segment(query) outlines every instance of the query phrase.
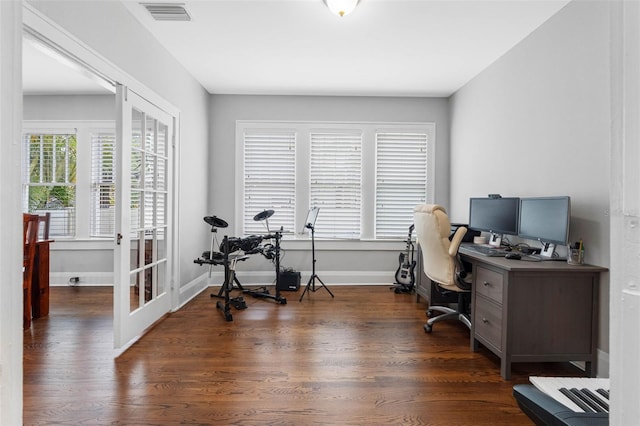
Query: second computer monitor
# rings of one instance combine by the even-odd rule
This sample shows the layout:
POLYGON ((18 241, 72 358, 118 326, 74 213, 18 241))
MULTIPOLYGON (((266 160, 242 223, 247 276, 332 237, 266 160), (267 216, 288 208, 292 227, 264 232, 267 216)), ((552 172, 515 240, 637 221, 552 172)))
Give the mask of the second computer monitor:
POLYGON ((553 250, 553 245, 563 245, 567 243, 569 232, 569 228, 571 212, 569 196, 558 196, 554 197, 543 197, 521 198, 520 207, 519 237, 527 239, 538 240, 543 244, 543 254, 550 256, 553 250))
POLYGON ((516 197, 507 197, 503 198, 470 198, 469 228, 476 230, 490 232, 491 236, 490 244, 500 246, 502 234, 515 235, 519 234, 518 233, 519 203, 520 199, 516 197))

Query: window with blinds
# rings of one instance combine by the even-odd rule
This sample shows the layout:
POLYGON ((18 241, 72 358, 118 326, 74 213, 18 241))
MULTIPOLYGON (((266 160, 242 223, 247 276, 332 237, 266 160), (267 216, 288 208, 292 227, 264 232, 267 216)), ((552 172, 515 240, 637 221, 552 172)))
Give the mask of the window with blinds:
POLYGON ((413 223, 413 209, 418 204, 433 203, 434 181, 435 123, 256 121, 238 120, 236 124, 236 186, 245 190, 234 218, 240 235, 260 234, 265 230, 264 223, 253 221, 254 216, 265 210, 273 209, 276 213, 269 220, 270 229, 283 226, 286 231, 294 231, 287 238, 309 238, 309 232, 301 228, 311 207, 320 208, 315 227, 315 235, 319 238, 369 241, 374 240, 406 240, 409 226, 413 223))
POLYGON ((112 237, 115 233, 115 151, 116 147, 115 134, 110 132, 97 132, 91 134, 91 192, 90 225, 89 229, 90 237, 112 237))
POLYGON ((23 146, 26 151, 24 157, 24 197, 25 211, 34 214, 43 215, 47 213, 51 214, 49 234, 51 238, 70 237, 75 236, 76 228, 76 171, 77 149, 76 135, 72 133, 25 133, 23 146))
POLYGON ((269 230, 277 230, 281 228, 288 231, 294 230, 295 223, 296 169, 296 133, 292 131, 266 131, 244 133, 244 199, 243 226, 245 235, 264 234, 269 226, 269 230), (274 214, 266 220, 255 221, 253 217, 266 210, 274 210, 274 214))
POLYGON ((317 237, 356 239, 361 237, 361 210, 362 142, 362 132, 311 132, 310 137, 311 152, 310 165, 310 206, 320 208, 315 228, 315 233, 317 237))
POLYGON ((427 147, 428 139, 426 133, 389 133, 376 133, 376 180, 375 237, 379 239, 390 238, 406 237, 409 227, 413 222, 413 210, 415 206, 426 202, 427 192, 427 147))

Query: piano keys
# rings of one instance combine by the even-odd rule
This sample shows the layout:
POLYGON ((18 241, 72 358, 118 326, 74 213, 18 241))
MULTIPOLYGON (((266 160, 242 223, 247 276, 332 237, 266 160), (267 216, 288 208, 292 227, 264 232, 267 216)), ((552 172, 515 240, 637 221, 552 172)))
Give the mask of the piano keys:
POLYGON ((575 378, 553 377, 540 377, 532 376, 529 381, 540 390, 551 396, 559 402, 576 412, 608 412, 608 396, 610 382, 608 378, 575 378), (600 393, 605 393, 607 396, 604 396, 600 393))
POLYGON ((593 378, 534 377, 530 377, 531 385, 516 385, 513 389, 513 393, 521 409, 533 420, 536 425, 562 425, 566 426, 585 425, 608 425, 609 395, 609 379, 593 378))

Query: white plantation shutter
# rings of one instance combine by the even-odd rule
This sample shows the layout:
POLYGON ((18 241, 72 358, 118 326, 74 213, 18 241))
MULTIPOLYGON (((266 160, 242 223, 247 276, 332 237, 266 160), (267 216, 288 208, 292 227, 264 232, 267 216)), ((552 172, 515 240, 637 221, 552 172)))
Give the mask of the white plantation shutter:
POLYGON ((32 214, 43 215, 47 213, 51 213, 49 234, 51 238, 62 237, 74 237, 76 232, 76 139, 75 128, 58 132, 35 133, 25 133, 23 137, 23 177, 24 189, 23 198, 24 210, 32 214))
POLYGON ((413 222, 413 210, 415 206, 426 202, 427 188, 427 133, 376 133, 376 199, 375 238, 391 238, 406 237, 409 227, 413 222))
MULTIPOLYGON (((320 208, 315 230, 317 238, 369 240, 405 240, 413 218, 412 212, 415 205, 433 201, 435 129, 434 123, 381 123, 276 121, 241 121, 236 122, 236 186, 245 190, 236 211, 235 222, 242 225, 241 235, 261 234, 265 231, 264 222, 254 222, 253 217, 267 208, 276 211, 269 221, 270 229, 282 227, 287 231, 299 232, 301 223, 312 206, 320 208)), ((298 239, 299 235, 288 235, 289 239, 298 239)))
POLYGON ((310 207, 320 207, 318 218, 316 222, 315 233, 317 237, 343 238, 360 238, 361 232, 361 200, 362 132, 312 132, 310 136, 311 144, 310 187, 310 207))
POLYGON ((243 217, 244 235, 261 234, 266 233, 266 221, 254 221, 252 217, 265 210, 274 210, 274 215, 268 219, 269 230, 277 230, 281 227, 286 231, 293 231, 295 223, 295 153, 296 133, 292 131, 276 131, 248 132, 244 134, 244 212, 243 217))
POLYGON ((116 145, 115 134, 111 132, 91 133, 91 180, 90 237, 112 237, 115 232, 115 149, 116 145))

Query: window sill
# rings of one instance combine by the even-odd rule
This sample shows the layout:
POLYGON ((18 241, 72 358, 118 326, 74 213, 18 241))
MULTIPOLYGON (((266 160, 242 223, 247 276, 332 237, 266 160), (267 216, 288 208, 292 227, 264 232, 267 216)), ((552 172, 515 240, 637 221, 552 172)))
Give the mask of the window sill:
POLYGON ((113 239, 58 239, 52 238, 54 241, 51 246, 51 251, 62 250, 68 251, 73 250, 109 250, 114 248, 113 239))
MULTIPOLYGON (((315 249, 321 251, 402 251, 406 249, 406 241, 402 240, 348 240, 326 239, 315 238, 315 249)), ((112 239, 62 239, 56 240, 54 237, 54 242, 51 246, 51 250, 69 251, 86 250, 111 250, 115 247, 112 239)), ((281 241, 281 247, 285 250, 302 251, 311 250, 311 239, 304 237, 295 237, 291 235, 284 235, 281 241)))

